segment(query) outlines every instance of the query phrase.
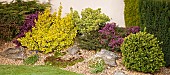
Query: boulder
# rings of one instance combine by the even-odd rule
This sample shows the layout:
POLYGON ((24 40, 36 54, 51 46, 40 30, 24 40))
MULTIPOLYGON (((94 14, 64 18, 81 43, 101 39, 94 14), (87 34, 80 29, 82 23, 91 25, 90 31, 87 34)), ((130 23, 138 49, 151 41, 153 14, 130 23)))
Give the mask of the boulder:
POLYGON ((109 51, 105 49, 101 49, 101 51, 97 53, 93 56, 91 56, 93 57, 88 60, 93 59, 98 58, 98 57, 103 59, 105 63, 106 64, 112 67, 115 66, 117 66, 116 60, 118 59, 118 55, 113 52, 109 51))
POLYGON ((9 48, 5 50, 2 52, 0 52, 0 55, 6 58, 13 59, 25 59, 26 57, 26 52, 25 54, 26 50, 22 47, 19 47, 15 48, 9 48))
POLYGON ((76 54, 80 49, 76 46, 78 45, 74 45, 70 47, 67 49, 67 50, 69 54, 73 55, 76 54))

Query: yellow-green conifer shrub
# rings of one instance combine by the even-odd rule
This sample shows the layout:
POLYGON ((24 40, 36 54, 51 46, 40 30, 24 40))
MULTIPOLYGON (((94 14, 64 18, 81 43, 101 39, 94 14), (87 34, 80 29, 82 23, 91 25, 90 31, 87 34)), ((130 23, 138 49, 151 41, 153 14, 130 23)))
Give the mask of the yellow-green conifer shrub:
POLYGON ((140 24, 140 20, 139 7, 139 0, 124 0, 125 6, 124 11, 125 25, 127 27, 135 26, 139 26, 140 24))
POLYGON ((155 36, 151 34, 146 32, 138 32, 140 33, 132 34, 131 34, 124 39, 124 41, 121 46, 122 57, 122 61, 126 68, 133 70, 144 72, 150 72, 152 73, 158 70, 165 65, 164 56, 163 51, 162 53, 162 48, 158 45, 160 45, 160 43, 155 36))
POLYGON ((76 36, 77 31, 77 27, 74 24, 72 18, 72 12, 66 15, 65 17, 61 18, 62 8, 62 6, 60 6, 57 15, 56 13, 50 14, 50 10, 48 9, 45 10, 43 14, 42 12, 38 17, 38 22, 37 20, 34 28, 32 28, 32 31, 28 32, 24 38, 19 39, 20 43, 21 41, 22 46, 26 46, 29 50, 37 50, 45 52, 43 53, 48 53, 53 51, 54 50, 60 51, 61 50, 65 48, 66 48, 74 43, 73 40, 76 36))

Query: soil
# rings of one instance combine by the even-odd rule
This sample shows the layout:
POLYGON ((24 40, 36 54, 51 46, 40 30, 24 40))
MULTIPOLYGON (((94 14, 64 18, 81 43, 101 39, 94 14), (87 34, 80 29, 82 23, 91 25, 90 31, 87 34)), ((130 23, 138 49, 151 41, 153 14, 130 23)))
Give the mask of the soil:
MULTIPOLYGON (((62 69, 78 73, 81 73, 85 75, 113 75, 114 72, 118 70, 119 70, 123 71, 126 75, 170 75, 170 68, 166 68, 166 67, 161 68, 160 71, 158 71, 152 74, 148 73, 137 72, 135 71, 131 71, 125 68, 121 62, 123 60, 120 58, 116 61, 118 66, 114 67, 112 67, 106 66, 105 70, 102 72, 97 74, 93 74, 90 72, 91 70, 88 65, 88 64, 87 60, 96 53, 94 52, 96 51, 90 50, 91 51, 85 50, 80 50, 79 54, 73 55, 67 54, 62 57, 63 58, 67 59, 68 58, 74 57, 78 57, 78 55, 84 58, 85 60, 82 62, 80 62, 72 66, 68 66, 65 68, 60 68, 62 69)), ((17 60, 5 58, 1 56, 0 57, 0 65, 24 65, 23 62, 23 60, 17 60)), ((15 47, 15 46, 16 45, 11 42, 6 42, 2 40, 0 40, 0 52, 1 52, 6 49, 8 48, 15 47)), ((37 65, 45 65, 44 61, 46 57, 51 56, 53 56, 53 53, 47 54, 45 54, 39 53, 40 59, 38 60, 39 61, 34 64, 37 65)))

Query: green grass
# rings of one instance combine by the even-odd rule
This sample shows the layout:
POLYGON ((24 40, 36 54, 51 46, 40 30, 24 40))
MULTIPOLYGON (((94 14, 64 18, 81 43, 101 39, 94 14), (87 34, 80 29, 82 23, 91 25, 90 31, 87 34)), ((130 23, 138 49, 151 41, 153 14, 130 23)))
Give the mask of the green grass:
POLYGON ((14 65, 0 65, 0 75, 81 75, 83 74, 78 74, 76 73, 63 70, 60 69, 56 67, 48 66, 28 66, 22 65, 18 66, 14 65))

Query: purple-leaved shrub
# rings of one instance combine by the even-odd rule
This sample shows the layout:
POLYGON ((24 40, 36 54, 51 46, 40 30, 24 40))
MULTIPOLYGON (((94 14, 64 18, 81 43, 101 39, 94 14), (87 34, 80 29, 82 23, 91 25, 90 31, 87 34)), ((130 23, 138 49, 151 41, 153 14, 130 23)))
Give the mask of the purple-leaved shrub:
POLYGON ((36 26, 35 25, 35 20, 38 20, 38 14, 39 12, 38 11, 33 14, 29 14, 31 15, 26 16, 24 23, 20 28, 20 31, 18 35, 17 35, 15 40, 13 40, 13 44, 14 43, 18 46, 16 47, 21 46, 21 43, 17 40, 16 39, 23 37, 25 37, 25 33, 27 33, 27 32, 32 30, 32 27, 36 26))

